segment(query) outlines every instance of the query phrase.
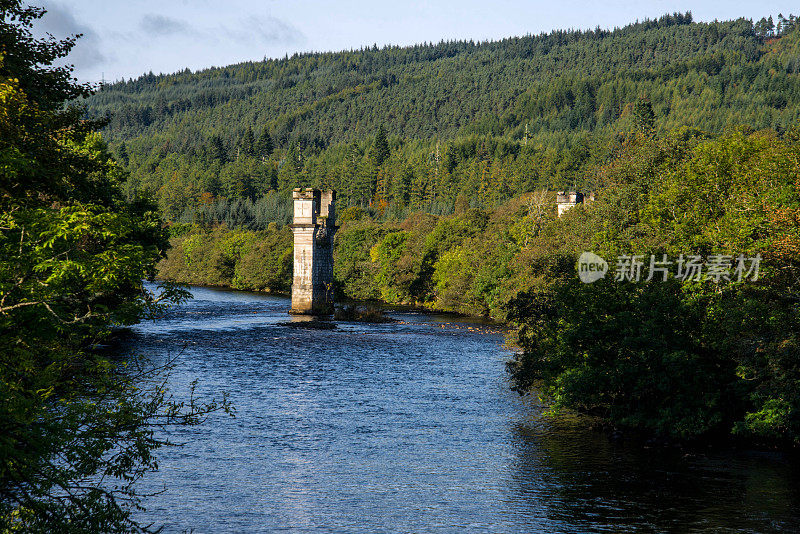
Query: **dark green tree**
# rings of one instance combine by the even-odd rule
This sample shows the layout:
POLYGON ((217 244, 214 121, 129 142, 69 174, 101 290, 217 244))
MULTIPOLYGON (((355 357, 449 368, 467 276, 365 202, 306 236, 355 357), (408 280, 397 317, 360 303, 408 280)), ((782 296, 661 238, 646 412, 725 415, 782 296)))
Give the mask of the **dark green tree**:
POLYGON ((146 291, 142 280, 155 277, 155 264, 164 254, 169 238, 154 205, 141 199, 125 200, 121 187, 125 177, 90 122, 82 121, 80 111, 67 103, 87 90, 71 81, 68 69, 52 66, 52 62, 68 53, 75 38, 59 41, 33 39, 30 27, 44 13, 14 0, 0 0, 0 259, 0 532, 127 532, 148 530, 131 516, 141 502, 134 483, 157 465, 154 452, 167 442, 154 433, 164 425, 196 424, 215 404, 182 406, 172 401, 150 368, 135 359, 127 366, 86 348, 107 338, 111 325, 131 324, 144 315, 157 313, 164 303, 185 297, 185 293, 169 286, 158 296, 146 291))
POLYGON ((256 151, 258 156, 262 158, 266 158, 270 156, 274 149, 272 138, 268 130, 265 128, 260 135, 256 145, 256 151))
POLYGON ((3 23, 0 27, 0 49, 3 59, 0 69, 0 78, 7 79, 16 78, 19 82, 19 89, 24 93, 44 111, 53 111, 61 107, 65 103, 90 94, 90 87, 86 84, 76 84, 71 74, 71 68, 64 66, 53 66, 54 61, 67 55, 74 46, 78 36, 71 36, 59 41, 54 40, 46 41, 36 39, 30 31, 31 25, 45 13, 43 8, 28 6, 13 0, 0 0, 0 7, 3 23))
POLYGON ((653 131, 655 124, 656 117, 651 103, 649 99, 645 97, 639 97, 634 104, 633 108, 633 112, 638 128, 642 131, 648 133, 653 131))
POLYGON ((214 135, 209 139, 208 146, 208 152, 210 157, 224 163, 229 161, 228 153, 221 135, 214 135))
POLYGON ((386 133, 381 123, 375 137, 373 150, 375 162, 376 162, 377 166, 381 166, 388 158, 390 154, 390 149, 386 133))
MULTIPOLYGON (((377 197, 380 214, 400 214, 409 204, 395 201, 391 193, 404 166, 414 167, 411 195, 416 207, 447 213, 461 192, 474 204, 494 205, 516 192, 572 186, 587 178, 594 163, 612 157, 618 137, 638 121, 631 111, 640 95, 648 96, 655 116, 639 115, 642 130, 648 132, 684 125, 719 134, 725 125, 741 122, 756 128, 789 129, 800 101, 800 82, 796 57, 797 35, 785 32, 793 17, 781 18, 780 40, 766 44, 747 19, 695 24, 689 12, 647 20, 608 32, 563 31, 490 43, 453 42, 402 48, 314 54, 169 75, 150 75, 110 85, 87 101, 93 118, 113 114, 104 132, 115 146, 125 139, 130 155, 133 187, 157 193, 163 212, 175 217, 199 205, 195 184, 213 170, 224 176, 236 175, 223 169, 237 153, 249 157, 239 143, 249 127, 257 138, 256 158, 277 172, 290 144, 297 145, 304 156, 300 174, 308 185, 337 188, 344 203, 351 203, 350 191, 365 189, 352 181, 358 174, 358 161, 349 160, 348 145, 358 144, 358 158, 370 153, 379 171, 377 197), (213 163, 207 141, 212 134, 220 135, 227 155, 213 163), (389 158, 382 139, 387 130, 392 132, 389 158), (164 101, 168 102, 168 121, 157 116, 164 101), (630 50, 649 50, 647 54, 632 54, 630 50), (428 169, 419 163, 427 157, 428 169), (323 68, 326 76, 313 75, 323 68)), ((258 194, 263 194, 263 172, 255 172, 258 194)), ((229 191, 231 184, 223 183, 219 191, 229 191)))
POLYGON ((118 146, 117 155, 116 160, 120 163, 126 168, 129 163, 129 157, 126 145, 124 141, 118 146))
POLYGON ((242 154, 249 156, 254 156, 256 153, 256 142, 252 128, 248 126, 241 138, 239 144, 239 148, 242 154))

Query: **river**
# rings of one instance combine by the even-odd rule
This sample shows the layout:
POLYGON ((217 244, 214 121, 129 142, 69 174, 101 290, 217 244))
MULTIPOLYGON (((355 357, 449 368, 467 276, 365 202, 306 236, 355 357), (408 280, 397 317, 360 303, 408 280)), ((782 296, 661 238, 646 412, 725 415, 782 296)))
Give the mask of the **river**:
POLYGON ((201 396, 229 392, 237 417, 213 416, 203 425, 171 434, 186 445, 159 450, 159 471, 148 475, 140 484, 140 491, 163 491, 147 500, 139 519, 165 525, 165 532, 561 532, 800 532, 800 470, 797 462, 776 453, 729 451, 688 452, 615 442, 578 420, 542 418, 535 402, 509 391, 504 365, 509 356, 497 327, 470 320, 415 312, 391 312, 396 322, 375 324, 337 322, 331 330, 290 327, 287 298, 195 287, 193 300, 173 309, 161 319, 136 325, 125 350, 157 360, 177 358, 169 387, 180 398, 196 378, 201 396))

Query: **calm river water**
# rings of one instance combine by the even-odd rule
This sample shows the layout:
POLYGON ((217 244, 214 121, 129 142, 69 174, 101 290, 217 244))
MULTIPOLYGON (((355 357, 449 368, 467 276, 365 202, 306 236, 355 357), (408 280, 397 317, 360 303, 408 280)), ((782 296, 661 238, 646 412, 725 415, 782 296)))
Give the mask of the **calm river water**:
POLYGON ((157 359, 178 356, 170 387, 180 397, 194 378, 202 395, 228 391, 237 410, 236 417, 214 416, 205 425, 171 436, 185 446, 160 450, 160 471, 147 476, 140 489, 165 491, 147 500, 142 519, 166 525, 165 532, 564 532, 800 532, 800 466, 778 454, 721 451, 693 454, 614 443, 578 422, 542 420, 537 405, 509 391, 503 364, 509 355, 496 328, 452 317, 402 312, 390 314, 399 322, 383 324, 337 323, 332 331, 287 327, 289 302, 284 298, 194 287, 194 299, 155 322, 137 325, 127 350, 157 359))

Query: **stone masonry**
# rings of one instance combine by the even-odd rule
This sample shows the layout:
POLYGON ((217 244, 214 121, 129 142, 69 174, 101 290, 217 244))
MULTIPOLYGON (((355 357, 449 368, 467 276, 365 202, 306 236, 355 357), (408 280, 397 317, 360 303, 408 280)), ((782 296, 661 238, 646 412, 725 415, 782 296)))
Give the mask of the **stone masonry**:
POLYGON ((311 188, 297 188, 293 190, 294 221, 290 226, 294 235, 294 270, 292 290, 291 314, 325 315, 333 312, 333 239, 336 231, 335 204, 336 192, 332 190, 322 191, 311 188))
POLYGON ((581 192, 571 191, 559 191, 556 195, 557 216, 560 217, 567 211, 579 204, 587 205, 595 200, 595 192, 590 192, 585 194, 581 192))
POLYGON ((578 204, 583 202, 583 193, 572 191, 567 192, 563 191, 559 191, 556 196, 557 212, 557 216, 561 217, 564 213, 578 204))

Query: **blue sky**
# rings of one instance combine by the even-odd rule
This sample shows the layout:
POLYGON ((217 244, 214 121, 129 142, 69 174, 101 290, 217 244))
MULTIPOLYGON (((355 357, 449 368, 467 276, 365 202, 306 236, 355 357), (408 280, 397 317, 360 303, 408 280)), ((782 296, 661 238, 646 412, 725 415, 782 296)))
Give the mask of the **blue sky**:
POLYGON ((696 20, 705 21, 768 16, 800 11, 794 1, 666 1, 580 1, 576 0, 536 1, 484 0, 384 2, 372 1, 172 0, 28 0, 32 4, 45 6, 50 11, 39 24, 39 32, 49 32, 58 37, 79 32, 85 35, 68 60, 76 66, 75 74, 83 81, 113 80, 137 76, 152 70, 156 73, 225 65, 304 51, 329 51, 388 44, 404 45, 448 39, 492 39, 571 28, 612 28, 648 17, 653 18, 667 12, 691 10, 696 20))

